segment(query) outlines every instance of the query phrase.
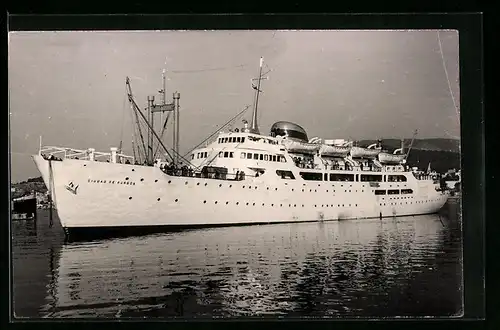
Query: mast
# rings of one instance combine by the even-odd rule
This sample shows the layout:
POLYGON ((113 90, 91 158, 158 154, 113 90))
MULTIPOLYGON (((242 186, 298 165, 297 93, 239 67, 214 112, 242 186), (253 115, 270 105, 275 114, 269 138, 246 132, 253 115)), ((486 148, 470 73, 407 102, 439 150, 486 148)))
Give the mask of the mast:
POLYGON ((179 151, 180 153, 179 146, 179 142, 180 138, 179 131, 180 131, 179 124, 180 119, 179 106, 180 93, 176 91, 173 95, 174 113, 175 127, 176 125, 175 132, 176 136, 175 145, 175 153, 174 157, 176 158, 176 163, 180 162, 179 161, 179 151))
POLYGON ((262 77, 263 57, 261 57, 260 60, 259 75, 257 79, 258 80, 256 88, 252 83, 252 87, 256 90, 255 95, 255 101, 252 118, 251 127, 250 132, 256 134, 260 134, 258 127, 257 119, 258 105, 259 95, 261 91, 260 88, 262 77))

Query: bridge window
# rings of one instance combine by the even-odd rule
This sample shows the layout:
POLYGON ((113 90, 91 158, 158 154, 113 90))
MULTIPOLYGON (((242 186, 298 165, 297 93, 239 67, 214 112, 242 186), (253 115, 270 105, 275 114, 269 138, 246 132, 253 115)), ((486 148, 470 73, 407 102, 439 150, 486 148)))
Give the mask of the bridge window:
POLYGON ((323 179, 324 181, 328 181, 328 174, 325 173, 323 177, 325 177, 323 179))
POLYGON ((412 194, 413 192, 413 190, 411 189, 401 189, 401 194, 412 194))
POLYGON ((242 152, 240 156, 241 159, 245 159, 246 157, 246 153, 244 152, 242 152))
POLYGON ((224 139, 224 143, 227 143, 228 142, 228 138, 226 136, 224 139))
POLYGON ((280 159, 280 162, 285 163, 286 163, 286 157, 285 159, 284 155, 279 155, 280 159))
POLYGON ((230 152, 229 154, 229 158, 234 158, 234 152, 230 152))
POLYGON ((252 159, 252 153, 247 153, 247 159, 252 159))
POLYGON ((223 153, 224 154, 221 150, 219 153, 219 156, 220 158, 223 157, 223 153))
POLYGON ((224 152, 224 158, 228 158, 229 154, 229 152, 224 152))
POLYGON ((395 189, 397 190, 388 190, 388 195, 392 195, 399 194, 399 190, 395 189))
POLYGON ((367 175, 361 174, 361 182, 382 182, 383 177, 381 176, 383 175, 367 175))
POLYGON ((238 143, 242 142, 241 141, 241 138, 239 137, 236 138, 238 143))
POLYGON ((280 170, 276 170, 276 174, 283 179, 296 179, 291 171, 280 170))
POLYGON ((275 162, 276 162, 276 155, 272 155, 272 161, 275 162))
POLYGON ((335 173, 331 173, 330 176, 330 181, 354 181, 354 174, 347 174, 335 173))
POLYGON ((192 160, 194 160, 195 156, 196 155, 192 154, 191 159, 192 160))
POLYGON ((264 160, 266 161, 270 160, 267 158, 270 157, 266 154, 265 156, 264 154, 264 160))
POLYGON ((312 181, 322 181, 322 173, 312 172, 299 172, 300 176, 305 180, 312 181))
POLYGON ((241 143, 244 143, 245 141, 245 137, 241 137, 241 143))
POLYGON ((259 154, 254 153, 253 156, 254 156, 254 160, 258 160, 259 158, 259 154))
POLYGON ((407 180, 406 176, 402 175, 388 175, 388 177, 387 181, 390 182, 406 182, 407 180))
POLYGON ((375 190, 374 193, 375 191, 375 195, 384 195, 386 194, 386 190, 375 190))

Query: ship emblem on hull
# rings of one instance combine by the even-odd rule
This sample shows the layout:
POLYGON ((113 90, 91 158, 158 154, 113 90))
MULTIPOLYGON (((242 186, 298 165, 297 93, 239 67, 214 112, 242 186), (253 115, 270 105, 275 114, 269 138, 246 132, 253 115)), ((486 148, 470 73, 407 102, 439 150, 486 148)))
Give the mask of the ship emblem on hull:
POLYGON ((76 187, 71 180, 68 184, 68 185, 65 186, 67 190, 74 194, 75 195, 77 194, 77 190, 79 186, 80 185, 76 185, 76 187))

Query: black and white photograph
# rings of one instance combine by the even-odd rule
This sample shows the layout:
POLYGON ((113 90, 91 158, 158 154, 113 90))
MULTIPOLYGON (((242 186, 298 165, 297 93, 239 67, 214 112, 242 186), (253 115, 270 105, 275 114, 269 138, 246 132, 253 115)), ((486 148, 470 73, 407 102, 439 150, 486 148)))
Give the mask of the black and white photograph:
POLYGON ((260 317, 273 318, 340 318, 425 317, 458 318, 464 314, 459 39, 458 30, 255 30, 19 31, 8 33, 8 56, 12 281, 12 307, 15 318, 96 319, 160 318, 213 319, 260 317))

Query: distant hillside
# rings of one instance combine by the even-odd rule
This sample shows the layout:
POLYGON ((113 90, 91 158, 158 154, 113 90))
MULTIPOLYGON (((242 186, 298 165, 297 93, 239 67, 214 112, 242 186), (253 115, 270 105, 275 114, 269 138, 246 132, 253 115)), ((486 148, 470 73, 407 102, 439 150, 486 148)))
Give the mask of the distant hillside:
POLYGON ((42 177, 38 177, 34 178, 31 178, 25 181, 20 182, 11 184, 11 187, 16 189, 16 191, 11 193, 11 198, 15 198, 23 196, 28 195, 33 191, 45 193, 47 189, 43 181, 42 177))
MULTIPOLYGON (((453 139, 435 138, 430 138, 428 139, 415 139, 413 143, 412 149, 416 149, 436 151, 446 151, 460 153, 460 140, 453 139)), ((392 151, 395 149, 400 148, 401 144, 401 141, 397 139, 382 139, 382 144, 385 149, 392 151)), ((360 146, 367 146, 377 142, 377 140, 362 140, 358 142, 360 146)), ((411 139, 405 139, 405 146, 407 147, 411 144, 411 139)))

